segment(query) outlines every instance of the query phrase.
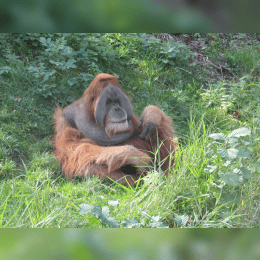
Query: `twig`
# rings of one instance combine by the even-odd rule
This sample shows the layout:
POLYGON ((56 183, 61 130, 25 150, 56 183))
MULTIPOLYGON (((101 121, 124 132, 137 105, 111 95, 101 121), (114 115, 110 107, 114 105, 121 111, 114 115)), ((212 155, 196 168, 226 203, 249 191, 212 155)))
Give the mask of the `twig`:
POLYGON ((207 59, 207 61, 205 62, 209 63, 214 67, 219 70, 221 70, 222 73, 222 69, 229 71, 234 77, 237 77, 230 69, 224 66, 219 67, 217 66, 211 61, 207 59))

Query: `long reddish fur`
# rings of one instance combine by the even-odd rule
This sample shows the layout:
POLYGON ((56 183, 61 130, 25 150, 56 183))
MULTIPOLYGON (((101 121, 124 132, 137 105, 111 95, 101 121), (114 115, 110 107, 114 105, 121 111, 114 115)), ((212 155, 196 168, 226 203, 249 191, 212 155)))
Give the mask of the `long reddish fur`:
MULTIPOLYGON (((126 184, 124 175, 120 170, 121 167, 126 165, 141 166, 136 168, 139 175, 144 173, 144 167, 150 163, 151 158, 154 159, 153 153, 148 152, 157 150, 157 136, 155 134, 152 140, 143 140, 138 137, 141 133, 145 125, 150 122, 157 124, 158 128, 159 146, 163 140, 163 144, 160 148, 160 157, 162 161, 167 157, 161 168, 166 171, 170 164, 169 155, 174 153, 177 146, 173 132, 173 128, 171 124, 171 119, 167 116, 156 106, 150 106, 146 107, 142 115, 143 123, 138 129, 139 118, 133 114, 131 121, 134 129, 134 133, 130 139, 124 142, 114 146, 99 146, 93 141, 85 137, 81 132, 67 124, 62 113, 63 109, 57 106, 54 116, 55 134, 53 139, 54 153, 59 163, 62 164, 62 171, 66 178, 71 179, 78 175, 84 177, 88 175, 90 165, 90 176, 95 175, 102 179, 107 176, 115 180, 119 180, 121 183, 126 184)), ((108 83, 119 87, 127 95, 121 87, 114 76, 102 73, 97 76, 91 83, 81 98, 86 100, 86 104, 93 104, 85 110, 85 117, 87 121, 94 120, 95 103, 91 103, 92 98, 100 95, 108 83)), ((135 175, 131 177, 127 177, 127 181, 133 185, 137 178, 135 175)), ((171 165, 173 164, 173 160, 171 160, 171 165)))

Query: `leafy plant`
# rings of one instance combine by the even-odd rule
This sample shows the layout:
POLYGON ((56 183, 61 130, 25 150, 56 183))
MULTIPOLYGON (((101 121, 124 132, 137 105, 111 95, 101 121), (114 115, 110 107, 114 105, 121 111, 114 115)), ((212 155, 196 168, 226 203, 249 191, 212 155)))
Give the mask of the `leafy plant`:
MULTIPOLYGON (((175 218, 176 223, 180 226, 182 227, 186 227, 185 226, 187 223, 189 219, 189 216, 186 214, 178 216, 175 218)), ((189 225, 188 224, 187 228, 195 228, 195 226, 189 225)))
MULTIPOLYGON (((245 140, 241 137, 251 136, 251 130, 247 128, 243 127, 233 131, 227 135, 223 133, 218 133, 210 134, 209 137, 213 139, 212 143, 208 145, 207 152, 209 157, 209 162, 204 171, 209 175, 216 171, 218 175, 212 183, 215 188, 216 188, 214 194, 217 199, 217 203, 221 203, 227 206, 232 202, 237 203, 241 199, 236 188, 238 185, 245 184, 252 175, 252 172, 255 170, 250 169, 246 162, 251 156, 252 150, 251 146, 250 137, 245 140), (229 187, 233 187, 230 193, 229 187)), ((226 207, 224 216, 225 215, 229 214, 230 211, 226 207)))
POLYGON ((164 43, 160 45, 159 50, 160 48, 159 53, 163 55, 162 56, 160 59, 163 63, 173 65, 171 66, 178 65, 195 65, 195 63, 189 63, 190 56, 193 54, 188 47, 183 43, 173 43, 173 39, 170 39, 166 44, 164 41, 164 43))
POLYGON ((0 71, 0 75, 6 73, 6 74, 10 73, 14 73, 14 71, 11 67, 7 66, 5 66, 1 68, 0 71))
POLYGON ((195 63, 191 63, 189 62, 191 55, 195 54, 189 49, 189 48, 186 44, 182 43, 174 43, 172 38, 167 42, 160 42, 160 39, 158 39, 153 36, 146 39, 146 34, 141 34, 140 36, 143 41, 143 46, 148 49, 146 50, 158 52, 160 55, 159 61, 163 62, 164 64, 168 64, 173 66, 176 65, 195 65, 195 63))
MULTIPOLYGON (((104 196, 98 196, 98 205, 94 206, 89 204, 86 200, 86 203, 79 206, 80 207, 79 214, 81 215, 92 214, 92 217, 87 218, 89 225, 94 227, 100 225, 103 227, 107 226, 115 228, 120 228, 120 221, 110 216, 111 212, 111 207, 119 207, 119 200, 110 200, 108 201, 104 200, 104 196)), ((143 218, 140 220, 136 218, 126 218, 121 221, 121 226, 125 228, 139 228, 143 227, 160 228, 167 228, 167 225, 160 221, 160 215, 154 216, 149 216, 147 213, 143 212, 142 213, 143 218)))

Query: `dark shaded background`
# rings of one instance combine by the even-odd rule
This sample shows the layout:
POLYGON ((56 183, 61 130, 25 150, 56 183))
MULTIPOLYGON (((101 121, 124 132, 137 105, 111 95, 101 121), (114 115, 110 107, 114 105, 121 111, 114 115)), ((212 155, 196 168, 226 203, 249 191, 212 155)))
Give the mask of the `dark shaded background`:
POLYGON ((81 32, 113 32, 117 31, 132 32, 185 32, 245 32, 255 32, 259 31, 260 17, 259 1, 255 0, 248 1, 240 0, 231 0, 227 1, 217 0, 212 1, 204 0, 145 0, 141 1, 135 0, 130 1, 126 0, 87 1, 73 0, 75 1, 63 0, 42 1, 40 0, 10 0, 10 1, 0 1, 0 31, 22 32, 70 32, 74 31, 81 32))

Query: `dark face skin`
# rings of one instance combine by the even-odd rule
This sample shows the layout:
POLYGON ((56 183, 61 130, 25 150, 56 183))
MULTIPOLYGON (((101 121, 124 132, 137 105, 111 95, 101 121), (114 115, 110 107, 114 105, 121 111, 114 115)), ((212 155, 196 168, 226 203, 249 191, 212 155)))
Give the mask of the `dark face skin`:
POLYGON ((63 114, 67 123, 78 130, 83 133, 85 137, 90 139, 102 146, 110 146, 115 145, 127 140, 132 136, 133 130, 131 119, 133 114, 133 110, 129 99, 119 87, 111 85, 107 85, 96 102, 95 113, 94 111, 95 122, 87 122, 85 116, 87 105, 85 99, 80 99, 67 107, 63 110, 63 114))

